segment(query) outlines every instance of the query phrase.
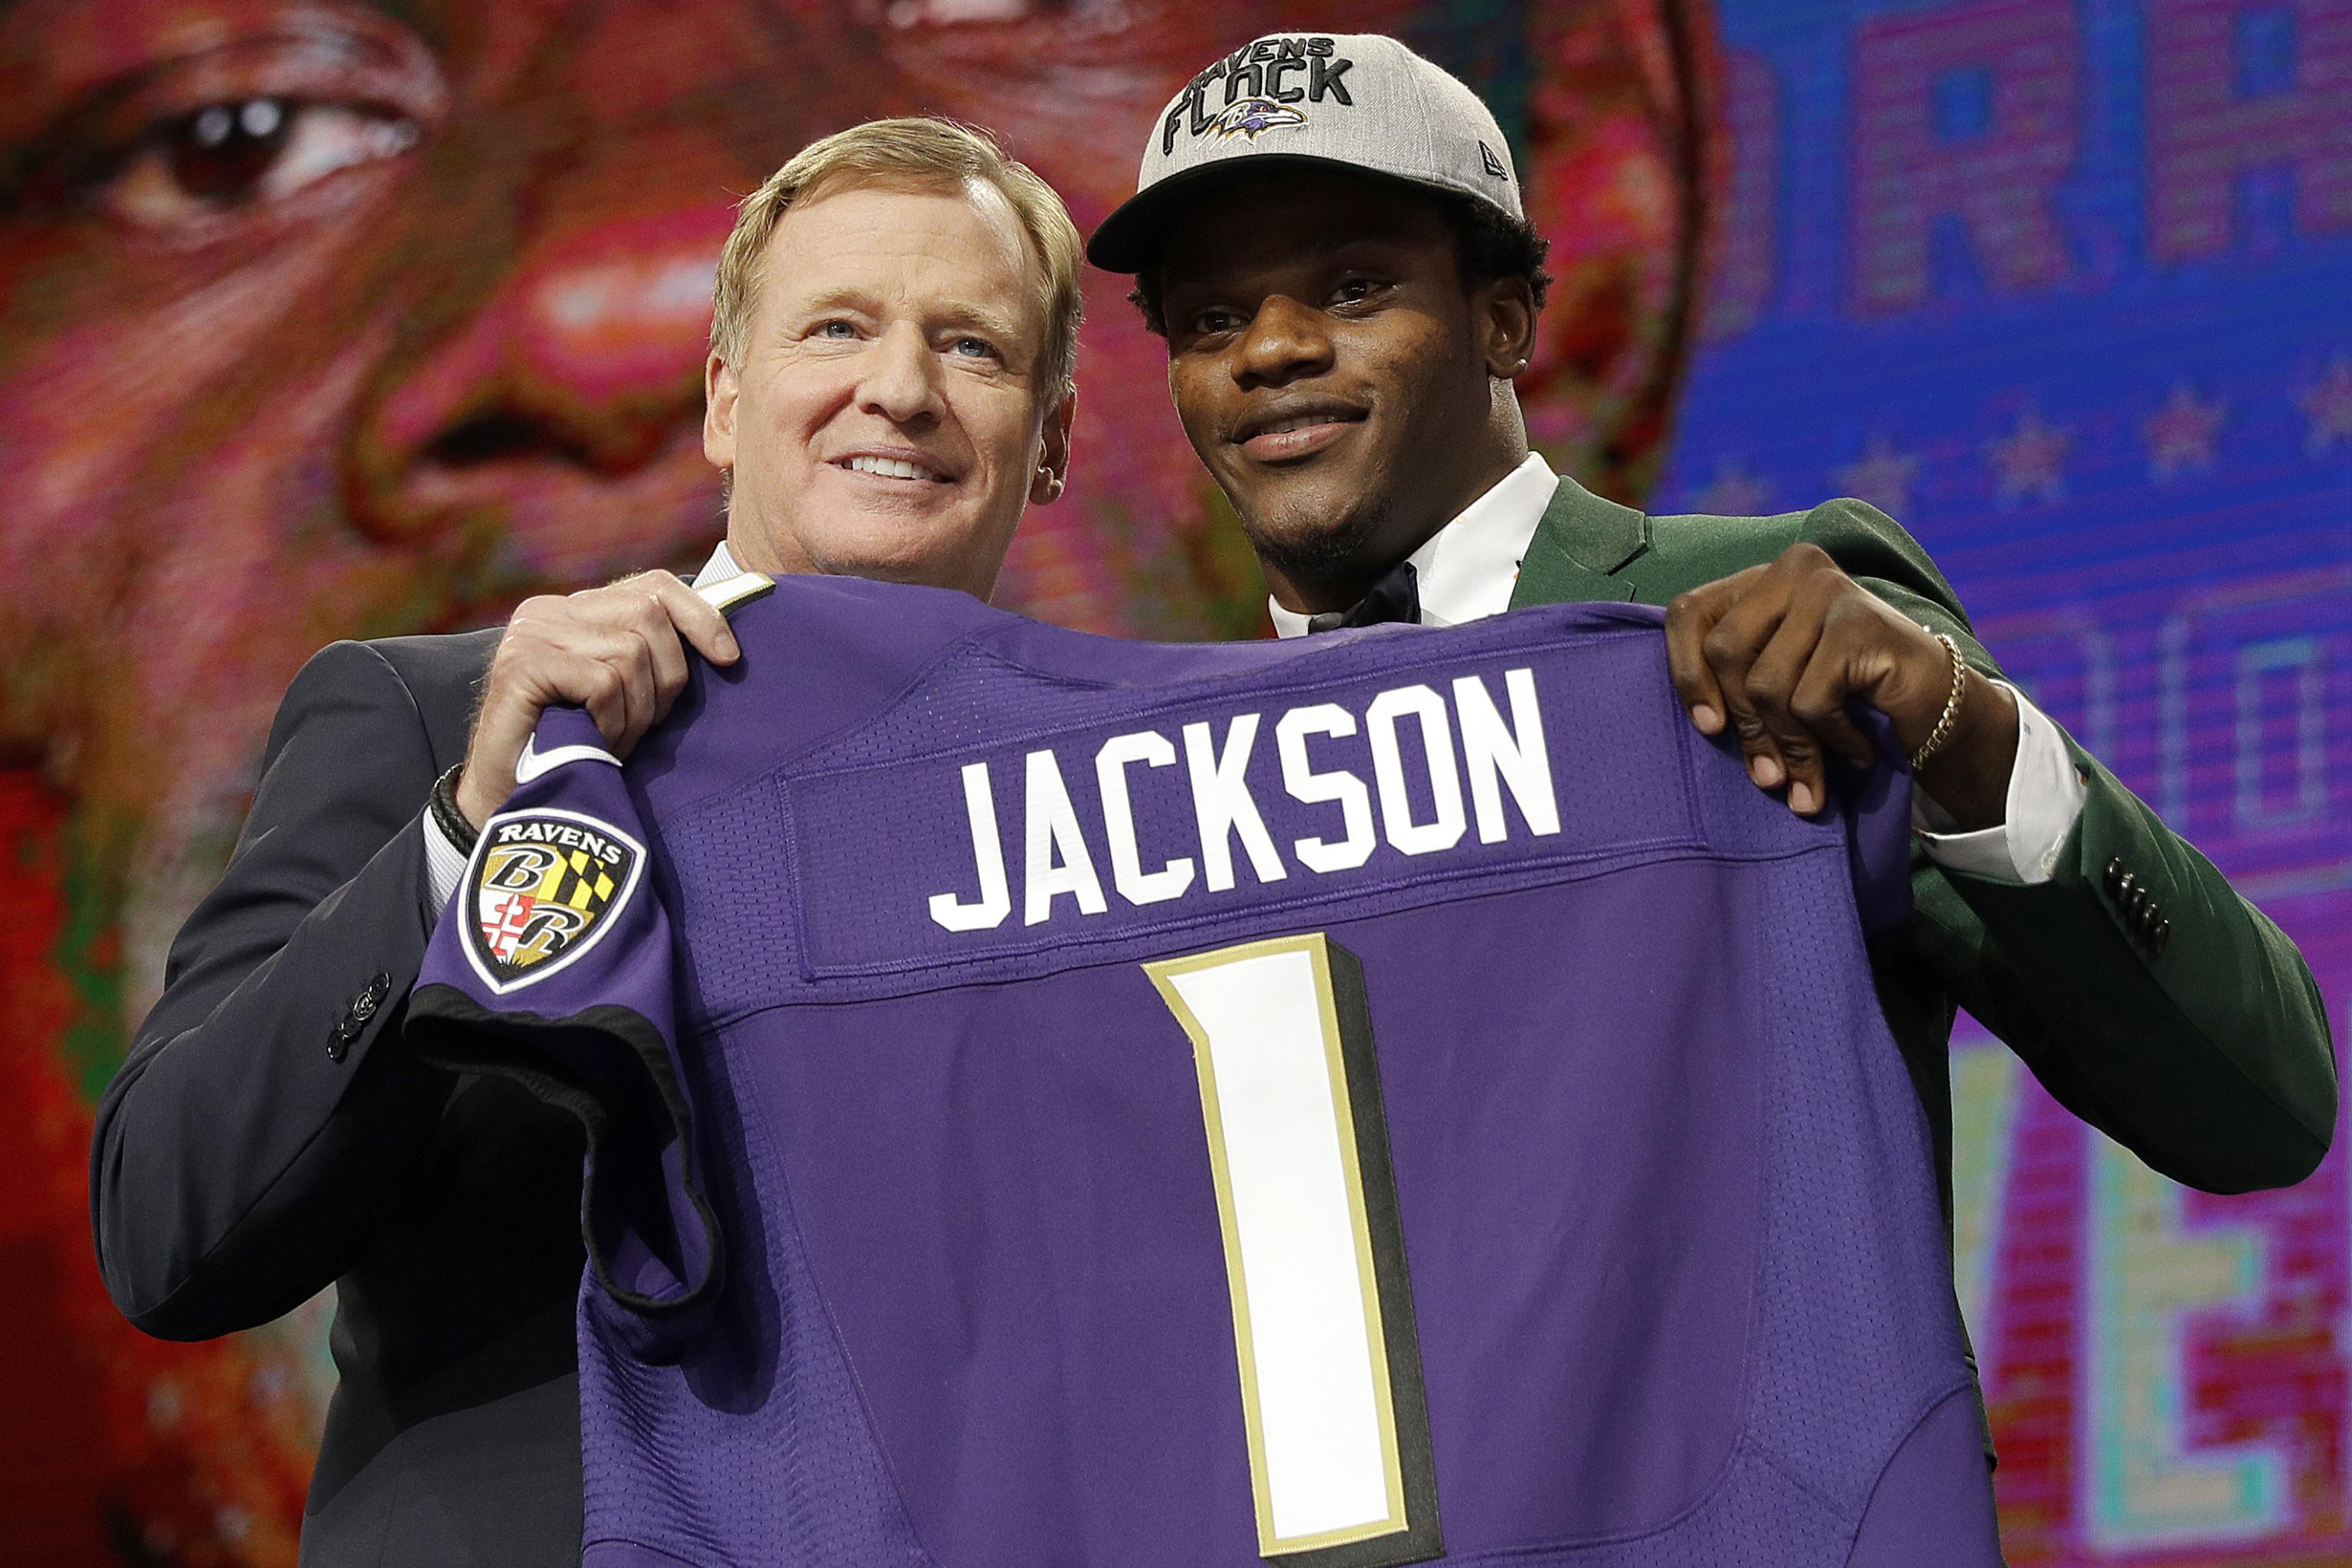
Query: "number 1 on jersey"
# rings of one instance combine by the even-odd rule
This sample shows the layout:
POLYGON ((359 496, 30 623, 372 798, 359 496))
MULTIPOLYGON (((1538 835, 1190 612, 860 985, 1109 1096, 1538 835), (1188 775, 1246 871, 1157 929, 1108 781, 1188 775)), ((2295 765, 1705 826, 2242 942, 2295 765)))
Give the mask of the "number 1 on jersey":
POLYGON ((1230 1290, 1261 1555, 1290 1568, 1383 1568, 1443 1554, 1418 1348, 1362 974, 1354 956, 1319 934, 1264 941, 1142 966, 1193 1043, 1230 1290))

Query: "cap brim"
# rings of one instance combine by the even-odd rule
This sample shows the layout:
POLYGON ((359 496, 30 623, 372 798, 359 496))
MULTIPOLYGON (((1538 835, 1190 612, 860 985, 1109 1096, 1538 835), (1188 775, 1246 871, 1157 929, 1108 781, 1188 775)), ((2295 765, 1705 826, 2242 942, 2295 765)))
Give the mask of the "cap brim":
POLYGON ((1136 275, 1154 265, 1179 212, 1200 195, 1203 187, 1216 179, 1278 166, 1334 168, 1447 194, 1465 194, 1434 182, 1423 182, 1353 162, 1311 154, 1265 153, 1223 158, 1168 175, 1119 205, 1098 225, 1087 243, 1086 257, 1094 267, 1108 271, 1136 275))

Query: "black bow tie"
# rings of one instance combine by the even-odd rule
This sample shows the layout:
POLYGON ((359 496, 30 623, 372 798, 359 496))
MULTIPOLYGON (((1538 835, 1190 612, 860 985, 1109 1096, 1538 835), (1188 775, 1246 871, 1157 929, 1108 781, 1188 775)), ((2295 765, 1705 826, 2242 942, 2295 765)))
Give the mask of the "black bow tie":
POLYGON ((1421 616, 1416 569, 1410 560, 1402 562, 1377 581, 1359 603, 1344 612, 1324 612, 1308 616, 1307 630, 1310 634, 1389 623, 1418 624, 1421 616))

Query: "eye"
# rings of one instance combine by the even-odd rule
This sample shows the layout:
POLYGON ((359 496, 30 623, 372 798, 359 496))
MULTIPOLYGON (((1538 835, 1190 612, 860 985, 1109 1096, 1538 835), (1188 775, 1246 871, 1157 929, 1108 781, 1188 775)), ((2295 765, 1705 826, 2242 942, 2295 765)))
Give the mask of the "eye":
POLYGON ((993 359, 997 357, 997 352, 993 345, 985 340, 968 335, 955 339, 951 351, 960 357, 993 359))
POLYGON ((1350 276, 1341 279, 1332 291, 1332 302, 1343 304, 1360 303, 1372 297, 1379 286, 1373 279, 1361 276, 1350 276))
POLYGON ((1211 307, 1195 313, 1192 319, 1192 331, 1198 335, 1213 336, 1237 330, 1243 323, 1239 313, 1224 307, 1211 307))
POLYGON ((288 197, 345 170, 396 158, 416 146, 422 132, 415 120, 383 108, 273 96, 222 100, 151 123, 95 184, 100 205, 135 224, 163 226, 288 197))
POLYGON ((856 337, 857 331, 855 324, 844 319, 835 318, 824 321, 816 324, 810 333, 811 337, 838 341, 848 341, 856 337))

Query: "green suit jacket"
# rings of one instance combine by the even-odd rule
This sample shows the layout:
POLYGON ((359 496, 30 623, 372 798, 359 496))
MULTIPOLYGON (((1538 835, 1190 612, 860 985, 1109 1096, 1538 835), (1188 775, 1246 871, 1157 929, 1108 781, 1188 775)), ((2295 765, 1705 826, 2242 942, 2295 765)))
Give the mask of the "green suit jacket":
MULTIPOLYGON (((1948 1052, 1956 1007, 1965 1007, 2011 1047, 2057 1100, 2167 1176, 2209 1192, 2234 1192, 2293 1184, 2313 1172, 2330 1145, 2337 1100, 2333 1049, 2318 989, 2293 941, 2232 890, 2220 872, 2069 738, 2066 743, 2087 786, 2087 803, 2049 882, 2027 888, 1944 869, 1914 850, 1915 913, 1906 929, 1873 944, 1877 994, 1931 1126, 1947 1220, 1950 1215, 1951 1114, 1948 1052), (2159 949, 2113 888, 2126 871, 2152 896, 2170 931, 2159 949)), ((1917 543, 1881 511, 1851 499, 1771 518, 1652 517, 1596 497, 1564 477, 1524 559, 1512 605, 1600 600, 1662 605, 1685 591, 1771 558, 1800 540, 1819 545, 1865 587, 1921 622, 1954 636, 1968 660, 1989 675, 1999 674, 1949 586, 1917 543)))

